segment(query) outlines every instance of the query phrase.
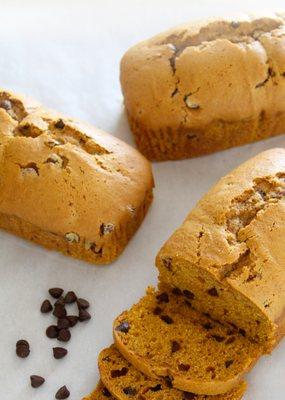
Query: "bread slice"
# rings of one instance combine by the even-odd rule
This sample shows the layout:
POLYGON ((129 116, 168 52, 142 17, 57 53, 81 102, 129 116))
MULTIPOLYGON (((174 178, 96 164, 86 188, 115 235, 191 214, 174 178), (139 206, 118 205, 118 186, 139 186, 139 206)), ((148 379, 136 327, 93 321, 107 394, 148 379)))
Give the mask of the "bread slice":
POLYGON ((30 100, 4 91, 0 91, 0 227, 44 246, 87 261, 97 263, 108 263, 114 260, 122 251, 142 221, 152 200, 153 180, 150 163, 135 150, 123 142, 112 136, 95 128, 78 122, 49 110, 30 100))
POLYGON ((262 344, 265 352, 271 351, 285 333, 285 279, 283 238, 285 234, 285 149, 273 149, 262 153, 246 162, 223 178, 207 193, 190 213, 182 225, 169 239, 158 254, 156 264, 160 273, 159 280, 182 290, 190 290, 192 297, 191 303, 198 311, 209 313, 214 319, 239 327, 241 332, 262 344))
POLYGON ((233 389, 242 379, 244 374, 253 366, 260 354, 260 346, 252 342, 233 329, 229 329, 214 321, 208 317, 197 312, 191 306, 192 297, 190 292, 170 291, 168 287, 161 286, 160 290, 149 288, 145 296, 128 311, 124 312, 115 320, 113 332, 116 346, 123 356, 136 368, 148 376, 155 379, 163 379, 169 384, 178 389, 199 394, 215 395, 225 393, 233 389))
POLYGON ((193 157, 240 145, 283 133, 285 129, 285 39, 284 35, 285 23, 285 15, 273 14, 251 16, 243 14, 234 17, 210 19, 205 21, 191 22, 159 34, 134 46, 126 52, 121 62, 121 84, 130 125, 140 151, 148 158, 154 160, 172 160, 193 157))
POLYGON ((240 400, 245 391, 246 387, 245 381, 241 383, 230 392, 226 394, 214 396, 195 395, 189 392, 183 392, 172 387, 168 382, 156 380, 147 377, 133 367, 130 363, 125 360, 113 344, 111 347, 104 350, 100 353, 98 362, 101 379, 113 396, 119 400, 127 400, 131 397, 140 400, 240 400))
POLYGON ((115 396, 114 398, 109 391, 100 380, 99 382, 94 391, 90 394, 84 397, 82 400, 107 400, 107 399, 111 400, 115 400, 115 396))

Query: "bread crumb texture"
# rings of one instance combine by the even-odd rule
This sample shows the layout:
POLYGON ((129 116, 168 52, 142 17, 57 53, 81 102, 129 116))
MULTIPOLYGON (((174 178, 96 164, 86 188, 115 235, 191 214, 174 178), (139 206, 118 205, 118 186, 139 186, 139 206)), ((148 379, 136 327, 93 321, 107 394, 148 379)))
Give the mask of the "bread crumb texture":
POLYGON ((63 116, 53 111, 48 110, 32 100, 18 96, 6 91, 0 91, 0 227, 25 238, 80 259, 96 263, 107 263, 115 259, 122 251, 142 221, 152 200, 153 180, 150 163, 135 150, 123 142, 100 130, 63 116))
POLYGON ((188 24, 177 27, 138 44, 127 51, 121 62, 121 84, 130 125, 139 148, 149 159, 157 160, 178 159, 197 156, 228 148, 283 133, 285 128, 285 14, 270 14, 266 16, 256 16, 240 15, 236 18, 215 19, 188 24))

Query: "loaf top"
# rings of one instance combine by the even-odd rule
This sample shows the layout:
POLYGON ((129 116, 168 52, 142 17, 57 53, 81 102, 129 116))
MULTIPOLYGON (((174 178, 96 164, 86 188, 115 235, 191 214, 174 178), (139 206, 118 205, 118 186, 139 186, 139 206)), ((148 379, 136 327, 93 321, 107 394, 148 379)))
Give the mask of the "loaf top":
POLYGON ((173 259, 188 262, 190 267, 194 264, 210 272, 217 280, 226 282, 238 290, 260 307, 265 314, 274 322, 279 323, 284 320, 285 300, 285 279, 283 238, 285 234, 285 150, 280 148, 266 151, 249 160, 223 178, 203 197, 189 214, 184 222, 163 246, 157 257, 157 264, 173 259))
POLYGON ((176 389, 163 380, 157 380, 149 378, 134 368, 130 363, 125 360, 113 344, 110 348, 105 349, 100 353, 98 361, 101 379, 112 394, 119 400, 127 400, 131 397, 141 400, 239 400, 244 392, 247 385, 243 382, 230 392, 226 394, 214 396, 200 395, 195 395, 189 392, 184 392, 176 389))
POLYGON ((125 222, 136 218, 136 209, 143 204, 147 193, 151 193, 153 181, 150 163, 137 151, 118 139, 98 129, 63 116, 40 105, 34 101, 5 91, 0 91, 0 213, 18 217, 45 230, 58 235, 67 236, 67 240, 78 242, 83 236, 86 242, 95 240, 99 247, 105 236, 115 229, 119 231, 125 229, 125 222))
POLYGON ((177 128, 182 127, 200 128, 206 126, 214 120, 237 121, 261 116, 265 113, 272 114, 284 111, 285 87, 285 14, 273 14, 265 16, 256 16, 240 15, 234 18, 215 19, 188 24, 177 27, 138 44, 127 51, 121 62, 121 81, 126 107, 132 119, 143 124, 149 129, 158 130, 163 127, 177 128))
POLYGON ((121 314, 114 322, 114 337, 116 346, 122 355, 134 366, 146 375, 156 379, 163 378, 175 388, 195 393, 213 395, 228 392, 238 384, 244 375, 260 355, 260 346, 242 335, 235 329, 225 327, 205 315, 195 311, 190 305, 194 294, 186 290, 182 292, 177 289, 173 290, 163 284, 158 291, 150 288, 142 299, 129 310, 121 314))

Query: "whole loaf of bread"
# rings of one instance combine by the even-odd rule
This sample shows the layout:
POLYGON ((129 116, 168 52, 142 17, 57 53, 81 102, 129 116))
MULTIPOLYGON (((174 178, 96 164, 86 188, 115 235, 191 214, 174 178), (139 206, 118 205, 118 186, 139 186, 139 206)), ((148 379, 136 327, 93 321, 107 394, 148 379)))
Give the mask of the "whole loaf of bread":
POLYGON ((122 252, 128 241, 140 224, 152 199, 153 178, 149 162, 138 152, 123 142, 108 134, 97 129, 65 117, 53 111, 48 110, 32 100, 18 96, 4 91, 0 91, 0 227, 27 239, 80 259, 96 263, 107 263, 113 260, 122 252))
POLYGON ((121 82, 128 118, 139 149, 147 158, 155 160, 180 159, 205 154, 258 140, 285 132, 285 17, 279 13, 260 17, 252 17, 245 15, 232 19, 220 19, 191 23, 175 28, 136 45, 126 52, 121 63, 121 82))

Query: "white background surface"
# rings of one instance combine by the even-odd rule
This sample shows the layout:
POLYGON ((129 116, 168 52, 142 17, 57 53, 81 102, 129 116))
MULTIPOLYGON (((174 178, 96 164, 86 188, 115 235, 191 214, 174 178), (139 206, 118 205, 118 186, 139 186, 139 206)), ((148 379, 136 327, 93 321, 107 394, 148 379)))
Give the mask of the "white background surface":
MULTIPOLYGON (((154 267, 154 258, 161 245, 181 222, 194 204, 218 178, 246 159, 267 148, 285 145, 285 136, 197 159, 177 162, 158 163, 153 165, 156 184, 154 203, 142 226, 118 261, 112 265, 103 267, 89 265, 46 250, 0 231, 0 400, 46 400, 54 398, 54 392, 65 383, 71 391, 70 400, 78 400, 93 389, 98 380, 97 363, 98 352, 112 341, 111 327, 114 317, 137 300, 144 292, 145 286, 155 283, 157 273, 154 267), (51 349, 56 343, 46 338, 44 332, 51 320, 51 316, 43 316, 39 311, 40 304, 47 295, 47 289, 54 286, 61 286, 89 299, 92 304, 91 311, 93 318, 88 324, 72 329, 72 339, 66 346, 70 351, 64 360, 53 360, 51 349), (23 360, 16 357, 14 347, 18 338, 27 338, 31 344, 32 352, 28 359, 23 360), (36 390, 29 386, 29 377, 32 373, 46 377, 46 384, 36 390)), ((132 138, 124 114, 118 78, 120 58, 129 46, 164 29, 191 19, 227 13, 231 11, 258 10, 263 7, 281 8, 283 1, 233 1, 149 0, 109 1, 105 0, 9 1, 0 0, 0 86, 34 96, 48 106, 92 123, 133 144, 132 138)), ((245 400, 284 400, 285 386, 285 342, 271 356, 263 358, 248 378, 249 387, 245 400)))

